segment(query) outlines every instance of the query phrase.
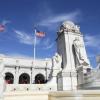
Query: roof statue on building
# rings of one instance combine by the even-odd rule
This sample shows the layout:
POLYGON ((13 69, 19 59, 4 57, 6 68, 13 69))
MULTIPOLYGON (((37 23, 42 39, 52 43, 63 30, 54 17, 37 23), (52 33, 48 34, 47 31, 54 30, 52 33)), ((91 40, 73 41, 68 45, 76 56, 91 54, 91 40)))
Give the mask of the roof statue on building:
POLYGON ((80 33, 80 28, 77 24, 76 26, 72 21, 64 21, 60 27, 59 33, 60 32, 64 32, 62 31, 66 32, 70 31, 71 32, 80 33))

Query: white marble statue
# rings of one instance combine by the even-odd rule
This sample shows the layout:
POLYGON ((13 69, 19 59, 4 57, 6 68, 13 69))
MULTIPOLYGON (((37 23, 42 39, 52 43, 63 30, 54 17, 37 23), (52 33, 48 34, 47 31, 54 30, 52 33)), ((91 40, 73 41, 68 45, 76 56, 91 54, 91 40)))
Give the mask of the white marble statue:
POLYGON ((56 68, 61 69, 62 57, 57 53, 55 53, 55 56, 53 58, 54 64, 54 68, 56 68))
POLYGON ((80 27, 79 27, 72 22, 70 21, 67 21, 63 22, 63 23, 60 28, 60 31, 58 32, 62 32, 65 31, 63 32, 68 31, 74 32, 72 31, 79 33, 80 33, 80 27))
POLYGON ((3 74, 4 71, 4 64, 2 59, 0 59, 0 100, 3 100, 3 95, 5 88, 4 73, 3 74))
MULTIPOLYGON (((48 86, 50 87, 50 86, 53 87, 54 90, 57 90, 57 74, 62 70, 61 65, 62 61, 62 57, 57 53, 56 52, 52 59, 53 63, 52 61, 53 65, 53 67, 51 73, 51 77, 49 81, 47 83, 48 86)), ((52 89, 53 88, 51 88, 51 89, 52 89)))
POLYGON ((88 66, 90 64, 87 63, 85 58, 84 58, 82 50, 83 46, 80 42, 79 38, 75 38, 75 41, 74 39, 73 43, 75 50, 76 55, 78 62, 79 66, 80 65, 88 66))

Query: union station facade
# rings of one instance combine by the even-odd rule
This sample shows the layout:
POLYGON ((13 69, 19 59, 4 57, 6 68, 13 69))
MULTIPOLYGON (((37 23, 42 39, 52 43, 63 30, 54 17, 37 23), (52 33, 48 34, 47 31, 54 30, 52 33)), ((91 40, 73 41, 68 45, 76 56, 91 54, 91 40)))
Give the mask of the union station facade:
MULTIPOLYGON (((95 88, 95 83, 96 84, 98 85, 96 88, 100 87, 99 82, 95 81, 93 77, 97 75, 99 78, 99 72, 92 70, 89 60, 87 56, 84 42, 83 35, 80 31, 80 27, 72 22, 70 21, 66 21, 64 22, 63 22, 58 31, 57 34, 56 43, 57 41, 57 51, 52 58, 40 59, 36 59, 36 60, 28 58, 24 58, 10 57, 3 55, 0 56, 1 65, 0 66, 5 69, 4 70, 3 74, 5 75, 4 78, 7 85, 8 90, 15 90, 19 89, 19 90, 24 87, 25 90, 26 86, 29 91, 29 89, 34 90, 51 90, 55 91, 74 90, 85 88, 95 88), (97 74, 98 72, 98 76, 97 74)), ((96 78, 97 80, 99 79, 97 78, 96 78)))
POLYGON ((35 67, 33 67, 34 63, 34 60, 33 59, 17 58, 2 56, 4 57, 0 57, 0 58, 4 60, 5 64, 5 72, 4 70, 5 76, 5 80, 7 84, 41 84, 45 83, 49 80, 51 76, 50 75, 52 68, 53 65, 51 64, 53 63, 52 60, 53 59, 44 59, 46 60, 39 59, 35 61, 35 67))

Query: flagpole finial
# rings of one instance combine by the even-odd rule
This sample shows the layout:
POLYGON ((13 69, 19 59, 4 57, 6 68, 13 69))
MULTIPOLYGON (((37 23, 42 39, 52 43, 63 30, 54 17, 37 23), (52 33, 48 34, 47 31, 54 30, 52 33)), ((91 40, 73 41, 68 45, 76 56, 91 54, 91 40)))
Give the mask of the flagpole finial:
POLYGON ((33 25, 33 28, 36 29, 37 29, 37 26, 39 25, 33 25))
POLYGON ((36 29, 36 26, 33 26, 33 29, 36 29))

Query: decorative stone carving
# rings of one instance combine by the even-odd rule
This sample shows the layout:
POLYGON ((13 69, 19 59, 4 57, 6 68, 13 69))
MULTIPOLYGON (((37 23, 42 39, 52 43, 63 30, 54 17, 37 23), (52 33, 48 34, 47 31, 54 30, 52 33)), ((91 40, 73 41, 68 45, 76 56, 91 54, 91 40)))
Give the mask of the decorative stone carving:
POLYGON ((70 21, 67 21, 63 22, 61 26, 59 31, 60 33, 63 32, 71 32, 80 33, 80 27, 74 24, 74 23, 70 21))
MULTIPOLYGON (((82 50, 83 46, 84 45, 80 44, 80 42, 79 38, 75 38, 75 41, 74 39, 73 43, 75 50, 75 52, 79 65, 88 66, 90 64, 87 63, 85 58, 84 58, 81 48, 82 50)), ((78 65, 78 64, 77 63, 77 65, 78 65)))
POLYGON ((5 85, 4 76, 3 70, 4 72, 4 64, 2 59, 0 59, 0 100, 3 100, 3 93, 5 89, 5 85))

